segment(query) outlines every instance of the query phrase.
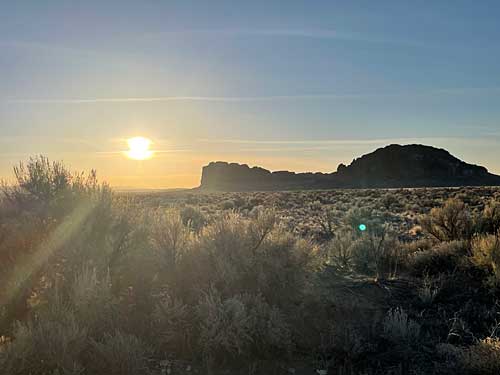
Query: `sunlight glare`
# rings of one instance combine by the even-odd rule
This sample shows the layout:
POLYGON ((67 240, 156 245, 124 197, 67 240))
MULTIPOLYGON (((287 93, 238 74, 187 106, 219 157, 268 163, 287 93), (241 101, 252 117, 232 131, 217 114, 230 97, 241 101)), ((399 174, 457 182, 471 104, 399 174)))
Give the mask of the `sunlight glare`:
POLYGON ((129 158, 135 160, 146 160, 152 158, 154 153, 149 149, 152 142, 148 139, 143 137, 135 137, 127 140, 128 145, 129 149, 126 153, 129 158))

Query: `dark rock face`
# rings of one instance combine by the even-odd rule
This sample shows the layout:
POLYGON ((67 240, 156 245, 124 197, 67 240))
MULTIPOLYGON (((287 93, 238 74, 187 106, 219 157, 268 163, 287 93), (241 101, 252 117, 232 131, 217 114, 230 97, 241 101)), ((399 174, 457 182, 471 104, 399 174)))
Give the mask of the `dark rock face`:
POLYGON ((423 145, 390 145, 354 160, 348 167, 339 172, 339 179, 344 181, 348 185, 353 185, 357 187, 399 187, 442 186, 487 185, 500 183, 500 177, 488 173, 486 168, 466 163, 453 156, 445 150, 423 145))
POLYGON ((208 190, 235 191, 268 190, 318 189, 339 188, 382 188, 415 187, 463 186, 500 185, 500 176, 490 174, 485 167, 468 164, 458 159, 445 150, 423 145, 390 145, 356 159, 348 166, 341 164, 337 167, 337 172, 329 173, 297 173, 285 171, 271 172, 263 168, 224 162, 213 162, 203 168, 200 188, 208 190))

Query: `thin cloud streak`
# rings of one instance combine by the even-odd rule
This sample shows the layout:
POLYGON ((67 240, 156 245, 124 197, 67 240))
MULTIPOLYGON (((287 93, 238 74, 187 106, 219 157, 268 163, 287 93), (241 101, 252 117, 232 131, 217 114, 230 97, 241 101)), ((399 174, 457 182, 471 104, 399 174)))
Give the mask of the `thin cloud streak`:
POLYGON ((95 57, 100 56, 104 53, 110 56, 109 52, 89 49, 80 48, 76 48, 72 46, 60 45, 59 44, 47 43, 36 41, 5 40, 0 40, 0 47, 7 48, 14 48, 19 49, 30 50, 37 53, 44 52, 59 53, 76 55, 81 56, 93 56, 95 57))
POLYGON ((57 98, 53 99, 39 98, 3 99, 4 102, 10 104, 87 104, 110 103, 130 103, 153 102, 174 102, 179 101, 208 102, 247 102, 270 101, 303 100, 335 100, 352 99, 402 97, 449 96, 474 95, 487 93, 492 94, 500 94, 500 87, 473 87, 469 88, 443 88, 430 90, 422 92, 412 92, 408 91, 398 92, 353 93, 341 94, 335 93, 313 94, 279 95, 234 96, 168 96, 146 97, 125 97, 81 98, 57 98))
MULTIPOLYGON (((187 149, 181 149, 177 150, 150 150, 153 154, 153 156, 161 154, 182 153, 188 152, 192 152, 195 150, 187 149)), ((101 151, 95 153, 98 155, 126 155, 128 152, 128 150, 122 150, 120 151, 101 151)))
POLYGON ((196 101, 219 102, 241 102, 266 101, 296 99, 345 99, 365 97, 367 95, 349 94, 344 95, 330 94, 320 94, 318 95, 282 95, 260 96, 174 96, 152 97, 138 97, 116 98, 96 98, 74 99, 7 99, 6 102, 12 104, 75 104, 98 103, 117 103, 140 102, 157 102, 180 101, 196 101))
POLYGON ((328 140, 254 140, 232 139, 199 139, 198 142, 215 144, 219 143, 232 144, 242 144, 249 145, 253 144, 260 145, 296 145, 307 144, 311 145, 315 144, 324 145, 360 145, 383 144, 396 143, 419 142, 440 139, 448 140, 450 137, 410 137, 406 138, 386 138, 364 139, 350 139, 328 140))
POLYGON ((341 40, 359 42, 383 44, 404 45, 419 47, 424 47, 428 45, 423 43, 403 39, 391 38, 384 36, 379 37, 363 33, 339 31, 335 29, 295 29, 291 28, 279 29, 236 29, 199 29, 177 30, 165 31, 154 33, 145 33, 142 37, 149 38, 157 38, 173 36, 187 36, 185 35, 200 36, 229 37, 261 37, 294 38, 307 38, 333 40, 341 40))
POLYGON ((96 147, 96 143, 89 140, 74 138, 60 137, 56 137, 45 135, 27 136, 29 135, 19 135, 15 136, 0 136, 0 143, 5 143, 24 142, 27 140, 31 140, 35 139, 38 140, 42 139, 46 141, 51 141, 49 142, 53 143, 79 144, 89 146, 96 147))

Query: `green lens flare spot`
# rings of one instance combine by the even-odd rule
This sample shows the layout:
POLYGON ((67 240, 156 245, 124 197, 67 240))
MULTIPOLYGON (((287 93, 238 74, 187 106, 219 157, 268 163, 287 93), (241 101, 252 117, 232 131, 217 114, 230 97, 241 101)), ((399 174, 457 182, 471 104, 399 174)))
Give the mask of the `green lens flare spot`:
POLYGON ((367 228, 365 224, 360 224, 358 227, 360 231, 366 231, 367 228))

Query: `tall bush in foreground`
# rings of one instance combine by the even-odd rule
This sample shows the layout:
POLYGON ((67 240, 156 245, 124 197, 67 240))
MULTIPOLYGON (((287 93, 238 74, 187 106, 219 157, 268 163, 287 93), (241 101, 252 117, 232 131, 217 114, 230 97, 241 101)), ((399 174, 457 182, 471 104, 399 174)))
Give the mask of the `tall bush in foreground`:
POLYGON ((88 343, 87 330, 79 324, 73 314, 67 312, 56 317, 43 316, 36 320, 16 324, 14 331, 14 340, 4 348, 4 352, 0 354, 0 373, 6 375, 19 375, 30 374, 34 375, 57 374, 81 374, 85 371, 84 356, 88 343))
POLYGON ((466 239, 470 239, 474 232, 474 221, 470 212, 466 206, 462 201, 455 199, 450 199, 445 202, 443 207, 437 208, 433 208, 429 214, 421 218, 420 222, 423 229, 437 240, 442 241, 449 241, 466 239))
POLYGON ((491 271, 491 275, 488 279, 488 284, 491 286, 496 287, 500 286, 500 233, 493 235, 481 235, 474 238, 471 244, 472 260, 476 265, 485 267, 491 271))
POLYGON ((500 230, 500 202, 495 200, 491 200, 485 207, 481 216, 479 223, 479 229, 482 233, 493 234, 497 234, 500 230))
POLYGON ((224 299, 216 290, 212 289, 202 297, 197 307, 197 315, 200 322, 200 330, 199 343, 204 359, 209 366, 215 363, 236 361, 250 361, 254 359, 270 359, 277 360, 289 354, 292 348, 291 331, 281 311, 276 307, 272 307, 259 295, 243 294, 224 299))
MULTIPOLYGON (((0 292, 0 304, 5 307, 5 313, 0 325, 6 331, 13 321, 26 315, 28 309, 27 300, 38 286, 40 279, 56 272, 53 266, 64 258, 64 252, 73 250, 83 244, 102 244, 110 228, 107 224, 111 205, 111 193, 106 184, 98 185, 95 170, 88 174, 71 172, 60 162, 51 162, 43 156, 32 158, 25 164, 21 162, 14 170, 16 184, 12 186, 3 185, 2 192, 4 197, 1 202, 0 215, 2 223, 0 232, 5 234, 5 238, 0 241, 0 262, 6 269, 0 276, 0 281, 6 286, 0 292)), ((74 259, 68 254, 67 259, 74 259)))
POLYGON ((281 306, 293 303, 300 300, 301 294, 307 282, 307 277, 315 267, 317 247, 309 241, 299 239, 295 236, 287 232, 280 226, 273 212, 266 211, 259 213, 256 218, 246 219, 234 213, 227 215, 206 227, 202 233, 198 241, 194 244, 197 257, 193 262, 198 263, 198 269, 201 274, 202 289, 206 290, 212 285, 225 296, 230 296, 243 293, 261 293, 268 302, 281 306))

